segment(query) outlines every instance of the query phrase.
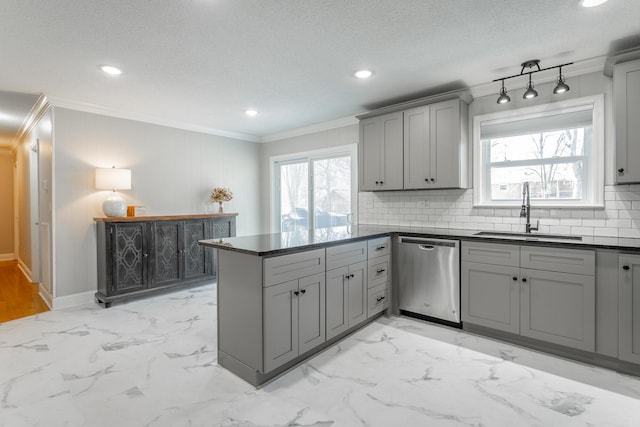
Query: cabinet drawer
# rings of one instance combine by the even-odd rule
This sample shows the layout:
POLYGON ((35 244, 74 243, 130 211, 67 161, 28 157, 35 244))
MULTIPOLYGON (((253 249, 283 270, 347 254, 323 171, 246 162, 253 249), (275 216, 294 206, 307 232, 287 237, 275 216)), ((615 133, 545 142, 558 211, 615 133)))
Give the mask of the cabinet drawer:
POLYGON ((384 237, 373 239, 368 241, 368 256, 370 259, 389 255, 391 251, 391 241, 390 237, 384 237))
POLYGON ((471 242, 463 241, 461 247, 461 259, 462 261, 518 267, 520 262, 519 252, 520 252, 518 245, 471 242))
POLYGON ((368 262, 368 287, 371 288, 376 286, 380 284, 388 282, 390 279, 390 258, 388 255, 387 257, 383 257, 371 259, 368 262))
POLYGON ((520 266, 524 268, 586 275, 595 276, 595 251, 591 250, 584 250, 530 246, 522 246, 520 256, 520 266))
POLYGON ((316 250, 293 254, 274 257, 265 259, 263 263, 264 277, 263 279, 265 287, 297 279, 319 273, 324 273, 325 269, 325 252, 323 248, 316 250))
POLYGON ((368 290, 368 302, 367 317, 370 317, 376 314, 381 312, 389 306, 389 288, 388 283, 384 283, 368 290))
POLYGON ((367 260, 367 242, 355 242, 357 243, 346 244, 338 246, 327 248, 326 251, 327 271, 333 269, 367 260))

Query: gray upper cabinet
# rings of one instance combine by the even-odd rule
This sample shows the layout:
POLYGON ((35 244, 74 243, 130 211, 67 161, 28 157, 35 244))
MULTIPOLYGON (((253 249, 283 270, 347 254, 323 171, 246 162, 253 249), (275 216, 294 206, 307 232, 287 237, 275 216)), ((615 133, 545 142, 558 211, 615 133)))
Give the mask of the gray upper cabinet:
POLYGON ((403 112, 396 112, 362 120, 360 124, 359 159, 359 190, 364 191, 389 190, 398 190, 403 188, 403 112))
POLYGON ((613 79, 613 90, 616 143, 616 183, 631 183, 640 182, 640 120, 637 120, 640 116, 640 59, 615 65, 613 79))
POLYGON ((463 321, 544 341, 588 351, 595 351, 595 251, 495 244, 474 242, 462 242, 462 317, 463 321))
POLYGON ((619 294, 619 359, 635 363, 640 363, 640 255, 631 255, 623 254, 619 256, 619 274, 618 278, 619 294))
POLYGON ((466 154, 467 150, 467 104, 459 99, 454 99, 411 109, 404 111, 404 189, 466 188, 467 184, 466 154))

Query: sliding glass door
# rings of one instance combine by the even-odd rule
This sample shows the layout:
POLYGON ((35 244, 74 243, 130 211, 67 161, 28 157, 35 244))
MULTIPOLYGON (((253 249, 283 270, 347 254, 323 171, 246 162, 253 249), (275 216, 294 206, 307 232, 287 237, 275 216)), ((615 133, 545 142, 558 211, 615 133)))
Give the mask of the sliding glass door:
POLYGON ((342 226, 350 223, 354 207, 353 188, 355 188, 355 176, 353 164, 354 159, 352 153, 344 153, 321 156, 307 156, 295 159, 287 159, 274 162, 274 170, 275 217, 279 220, 279 224, 273 224, 280 229, 274 231, 294 231, 342 226))

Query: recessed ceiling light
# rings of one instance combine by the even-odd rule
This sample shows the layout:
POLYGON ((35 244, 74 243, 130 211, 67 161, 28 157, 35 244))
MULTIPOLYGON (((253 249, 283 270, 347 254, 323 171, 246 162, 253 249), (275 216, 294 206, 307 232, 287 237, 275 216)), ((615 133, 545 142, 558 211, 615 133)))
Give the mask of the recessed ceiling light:
POLYGON ((355 77, 359 78, 360 79, 364 79, 368 78, 373 75, 372 71, 364 69, 363 70, 359 70, 354 73, 355 77))
POLYGON ((258 113, 258 111, 254 109, 247 109, 246 111, 245 109, 245 114, 250 117, 255 117, 258 113))
POLYGON ((609 0, 581 0, 580 4, 581 4, 582 7, 586 7, 588 8, 598 6, 608 1, 609 0))
POLYGON ((107 65, 103 65, 99 67, 102 71, 110 75, 118 75, 122 74, 122 71, 118 68, 113 66, 107 65))

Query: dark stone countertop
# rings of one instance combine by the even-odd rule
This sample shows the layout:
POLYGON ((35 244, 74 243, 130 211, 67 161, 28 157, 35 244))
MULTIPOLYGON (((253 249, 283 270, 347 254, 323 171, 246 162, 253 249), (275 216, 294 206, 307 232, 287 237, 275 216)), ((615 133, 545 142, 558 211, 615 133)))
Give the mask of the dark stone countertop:
POLYGON ((477 241, 507 244, 511 243, 553 247, 560 247, 582 249, 608 249, 640 254, 640 239, 624 238, 583 236, 581 240, 559 239, 555 238, 551 239, 539 236, 532 232, 530 236, 498 235, 478 235, 479 230, 472 230, 418 227, 385 226, 365 225, 353 225, 353 226, 329 228, 296 232, 288 232, 205 240, 198 242, 203 246, 232 251, 258 256, 268 257, 326 247, 378 237, 397 235, 416 237, 423 237, 477 241))

